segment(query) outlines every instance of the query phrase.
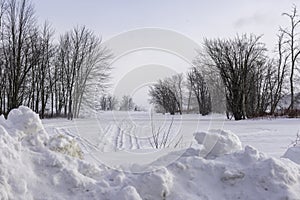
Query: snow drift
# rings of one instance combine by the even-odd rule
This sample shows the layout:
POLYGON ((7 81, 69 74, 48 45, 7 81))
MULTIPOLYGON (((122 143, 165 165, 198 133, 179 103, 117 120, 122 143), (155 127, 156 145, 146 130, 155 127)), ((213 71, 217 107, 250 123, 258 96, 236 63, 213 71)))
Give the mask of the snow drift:
MULTIPOLYGON (((0 121, 0 199, 116 199, 120 200, 163 199, 205 199, 209 200, 226 199, 254 199, 297 199, 300 195, 300 166, 287 159, 277 159, 268 157, 253 148, 248 146, 241 150, 241 145, 237 137, 232 133, 224 131, 213 131, 209 133, 195 133, 195 139, 198 145, 192 147, 176 161, 166 166, 153 165, 151 171, 137 174, 111 169, 105 166, 97 166, 82 160, 80 148, 74 139, 61 135, 49 136, 37 115, 29 109, 23 106, 12 111, 6 120, 1 116, 0 121), (205 159, 200 152, 206 150, 205 159)), ((167 160, 172 153, 161 158, 167 160)))
POLYGON ((235 152, 241 150, 242 150, 242 145, 239 139, 236 135, 229 131, 219 130, 211 130, 208 132, 198 132, 194 134, 194 137, 197 142, 198 146, 199 144, 201 148, 201 155, 202 157, 211 158, 215 158, 215 157, 235 152))

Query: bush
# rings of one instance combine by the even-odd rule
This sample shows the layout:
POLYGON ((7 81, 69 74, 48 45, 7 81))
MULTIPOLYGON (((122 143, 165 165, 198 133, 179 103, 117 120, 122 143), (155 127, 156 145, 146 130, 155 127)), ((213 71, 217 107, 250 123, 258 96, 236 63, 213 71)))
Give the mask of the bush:
POLYGON ((76 141, 72 138, 68 136, 60 134, 58 134, 50 138, 49 142, 49 146, 50 150, 58 152, 74 157, 81 159, 83 159, 83 153, 80 147, 76 141))

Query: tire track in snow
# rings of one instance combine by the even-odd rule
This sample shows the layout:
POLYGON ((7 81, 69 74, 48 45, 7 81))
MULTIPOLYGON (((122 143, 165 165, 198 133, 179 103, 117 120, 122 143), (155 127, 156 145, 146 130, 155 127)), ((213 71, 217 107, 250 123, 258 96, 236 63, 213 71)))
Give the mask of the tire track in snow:
POLYGON ((134 133, 135 129, 135 127, 131 122, 126 119, 123 119, 119 125, 117 129, 116 137, 115 148, 117 150, 131 149, 135 149, 134 142, 133 143, 132 133, 134 133))
POLYGON ((61 129, 58 129, 60 134, 61 133, 67 135, 75 139, 80 145, 81 146, 85 149, 86 153, 89 153, 90 154, 92 150, 90 149, 93 149, 97 151, 98 149, 92 144, 87 140, 81 137, 77 134, 71 133, 73 132, 69 130, 71 129, 59 128, 61 129))
POLYGON ((133 134, 135 129, 135 125, 133 124, 131 124, 131 126, 130 130, 127 134, 127 136, 129 139, 128 138, 129 144, 129 149, 136 149, 134 147, 132 134, 133 134))
POLYGON ((131 146, 132 148, 130 149, 140 149, 140 145, 139 145, 137 136, 136 135, 137 128, 136 124, 133 124, 133 125, 130 135, 131 142, 131 146))
POLYGON ((114 125, 115 124, 111 123, 108 125, 107 126, 104 131, 98 138, 98 140, 97 147, 101 149, 102 153, 103 152, 105 151, 105 147, 107 144, 108 141, 109 143, 108 138, 108 134, 113 132, 114 125))
POLYGON ((137 149, 141 149, 140 139, 138 138, 137 133, 139 129, 135 123, 133 123, 127 119, 120 120, 118 125, 116 122, 111 122, 105 127, 103 126, 101 133, 99 129, 99 134, 96 134, 97 140, 90 140, 79 134, 75 126, 67 126, 59 128, 59 132, 70 136, 77 140, 78 142, 83 148, 85 152, 90 153, 94 151, 101 152, 107 152, 123 150, 128 149, 128 150, 137 149))
POLYGON ((117 128, 116 136, 115 137, 114 142, 115 140, 115 145, 114 149, 115 151, 119 150, 119 143, 122 142, 118 140, 120 140, 121 133, 122 131, 121 126, 121 122, 120 124, 117 128))

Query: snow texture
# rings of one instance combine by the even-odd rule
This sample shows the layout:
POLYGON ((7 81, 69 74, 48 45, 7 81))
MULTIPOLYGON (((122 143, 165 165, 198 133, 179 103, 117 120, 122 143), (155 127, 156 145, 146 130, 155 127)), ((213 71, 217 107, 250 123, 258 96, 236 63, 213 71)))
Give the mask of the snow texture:
POLYGON ((283 156, 283 158, 287 158, 294 162, 298 164, 300 164, 300 146, 298 145, 299 146, 294 146, 287 149, 287 150, 283 156))
POLYGON ((223 155, 231 153, 238 151, 242 149, 242 145, 240 140, 239 139, 236 135, 229 131, 219 130, 211 130, 207 132, 198 132, 194 134, 194 137, 198 144, 203 146, 202 153, 203 157, 204 156, 212 158, 223 155))
MULTIPOLYGON (((131 173, 109 168, 102 165, 95 165, 80 159, 76 156, 70 156, 74 149, 79 150, 73 138, 57 135, 49 137, 37 115, 27 107, 21 107, 10 112, 7 120, 0 116, 0 199, 51 199, 55 200, 70 199, 96 199, 103 200, 107 199, 130 200, 138 200, 145 199, 149 200, 166 199, 180 200, 185 199, 201 199, 212 200, 223 199, 227 200, 244 199, 252 200, 263 199, 299 199, 300 193, 300 166, 294 162, 284 159, 278 159, 269 157, 249 146, 242 149, 240 141, 233 133, 225 131, 211 131, 207 133, 195 133, 195 139, 198 144, 190 148, 188 153, 166 166, 148 166, 153 169, 144 173, 131 173), (206 149, 210 156, 210 160, 200 156, 198 149, 206 149), (56 149, 71 147, 72 151, 61 151, 56 149)), ((174 152, 160 158, 160 160, 167 160, 174 152)))

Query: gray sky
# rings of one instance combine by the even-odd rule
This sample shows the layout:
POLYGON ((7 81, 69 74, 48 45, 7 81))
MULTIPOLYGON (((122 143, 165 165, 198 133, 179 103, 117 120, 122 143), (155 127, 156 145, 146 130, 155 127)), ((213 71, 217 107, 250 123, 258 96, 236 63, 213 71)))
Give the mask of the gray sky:
POLYGON ((263 40, 270 49, 275 41, 276 35, 279 25, 284 25, 287 21, 280 13, 290 11, 293 3, 300 7, 300 0, 205 0, 108 0, 104 1, 98 0, 31 0, 35 5, 37 15, 41 21, 48 20, 53 26, 58 34, 70 29, 74 26, 79 25, 85 25, 91 29, 105 40, 121 32, 142 27, 156 27, 165 28, 177 31, 192 38, 201 44, 203 37, 229 37, 238 33, 251 32, 257 34, 264 34, 263 40))
MULTIPOLYGON (((97 35, 102 37, 104 41, 108 40, 121 33, 135 29, 146 27, 152 27, 172 30, 180 33, 201 45, 203 38, 230 37, 234 36, 238 33, 253 33, 257 35, 263 35, 262 42, 266 42, 268 50, 274 50, 274 46, 276 42, 276 35, 280 26, 286 26, 289 20, 281 15, 284 12, 291 12, 293 3, 300 9, 300 0, 187 0, 85 0, 31 0, 35 6, 36 14, 41 23, 47 19, 56 31, 56 36, 69 30, 78 25, 85 25, 97 35)), ((139 67, 144 70, 147 65, 149 68, 158 69, 160 65, 180 73, 184 71, 191 66, 165 53, 149 51, 135 52, 123 57, 114 63, 115 70, 113 74, 116 87, 121 91, 131 88, 131 95, 142 96, 142 98, 136 98, 139 104, 147 105, 147 95, 148 85, 154 77, 165 74, 160 71, 155 70, 153 75, 148 74, 148 79, 137 80, 136 85, 132 85, 133 77, 139 77, 138 73, 144 72, 139 67)), ((142 78, 146 74, 140 74, 142 78)), ((119 95, 123 95, 122 92, 118 92, 119 95)))

